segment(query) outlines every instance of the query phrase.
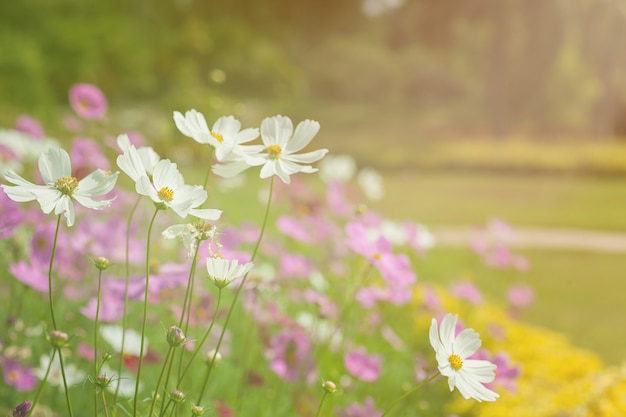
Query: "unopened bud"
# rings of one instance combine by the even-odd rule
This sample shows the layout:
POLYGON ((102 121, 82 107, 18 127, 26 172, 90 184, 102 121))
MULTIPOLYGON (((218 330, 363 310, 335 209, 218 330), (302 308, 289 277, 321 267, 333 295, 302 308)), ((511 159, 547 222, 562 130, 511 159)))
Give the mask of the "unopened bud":
POLYGON ((175 326, 171 326, 168 331, 167 336, 167 340, 168 344, 172 347, 177 347, 181 346, 186 342, 186 338, 182 330, 175 326))
POLYGON ((110 361, 113 357, 111 353, 107 351, 104 351, 102 355, 102 360, 106 362, 106 361, 110 361))
POLYGON ((52 330, 49 334, 49 341, 54 347, 59 348, 65 347, 67 345, 69 338, 68 334, 59 330, 52 330))
POLYGON ((193 416, 201 416, 204 412, 204 408, 201 406, 195 405, 191 407, 191 412, 193 416))
POLYGON ((335 393, 337 390, 336 384, 334 382, 330 381, 324 381, 322 384, 323 389, 327 392, 331 394, 335 393))
POLYGON ((182 403, 185 399, 185 395, 182 391, 176 390, 169 395, 174 403, 182 403))
POLYGON ((93 260, 93 261, 96 268, 102 271, 107 269, 110 265, 110 260, 104 257, 99 257, 93 260))
POLYGON ((26 417, 30 411, 32 404, 30 401, 24 401, 14 408, 12 412, 12 417, 26 417))
POLYGON ((95 386, 100 390, 107 388, 110 384, 112 380, 113 379, 105 374, 101 374, 96 377, 95 382, 95 386))
POLYGON ((218 352, 216 352, 214 348, 213 350, 209 351, 206 356, 206 360, 207 364, 212 365, 210 364, 217 365, 220 363, 222 359, 222 355, 218 352))

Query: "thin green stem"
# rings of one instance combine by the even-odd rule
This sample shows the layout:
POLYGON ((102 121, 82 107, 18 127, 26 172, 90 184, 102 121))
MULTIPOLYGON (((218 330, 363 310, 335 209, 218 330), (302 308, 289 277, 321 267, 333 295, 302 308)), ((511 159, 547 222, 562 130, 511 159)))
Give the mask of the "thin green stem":
MULTIPOLYGON (((120 355, 123 355, 125 344, 125 340, 127 324, 127 310, 129 294, 130 266, 129 258, 130 236, 130 231, 134 215, 139 203, 141 196, 138 197, 135 203, 131 208, 127 222, 125 244, 125 284, 124 299, 122 321, 122 331, 121 350, 120 355)), ((120 359, 117 372, 119 374, 113 399, 114 406, 116 405, 121 383, 121 376, 123 360, 120 359)))
POLYGON ((103 389, 101 392, 103 406, 104 414, 105 417, 109 417, 106 401, 105 392, 103 389))
POLYGON ((34 399, 32 403, 31 408, 27 416, 30 416, 33 412, 41 396, 44 387, 47 381, 51 368, 53 362, 56 354, 56 349, 53 349, 51 357, 45 373, 34 399))
POLYGON ((326 392, 325 390, 321 399, 315 417, 319 417, 323 404, 328 394, 327 390, 326 392))
POLYGON ((151 233, 156 216, 160 209, 156 208, 149 224, 147 236, 145 272, 146 277, 145 282, 145 286, 143 308, 143 314, 141 338, 139 360, 137 372, 133 405, 133 416, 136 417, 137 412, 139 385, 140 381, 144 355, 145 338, 145 334, 147 319, 147 310, 149 291, 149 287, 150 267, 149 263, 150 257, 150 247, 151 233))
POLYGON ((99 273, 98 274, 97 301, 96 312, 95 316, 94 329, 94 374, 94 415, 97 416, 98 414, 98 409, 97 405, 98 401, 98 390, 95 384, 98 374, 98 330, 101 295, 102 269, 98 269, 99 273))
MULTIPOLYGON (((162 379, 165 372, 166 367, 172 356, 173 347, 170 346, 167 353, 163 363, 163 366, 159 375, 156 386, 154 390, 154 393, 150 409, 148 416, 152 416, 156 402, 156 400, 162 379)), ((165 401, 165 399, 162 400, 165 401)))
MULTIPOLYGON (((218 297, 216 305, 215 311, 210 324, 201 341, 197 344, 187 365, 184 370, 179 377, 177 384, 177 388, 179 387, 182 380, 186 374, 190 367, 193 361, 202 347, 209 335, 216 320, 219 310, 221 300, 222 288, 219 288, 218 297)), ((212 358, 215 359, 215 356, 212 358)))
POLYGON ((49 305, 53 327, 54 330, 58 330, 55 316, 53 300, 53 287, 52 278, 53 264, 56 252, 57 243, 60 226, 61 218, 61 213, 57 217, 57 221, 56 226, 53 243, 51 255, 49 264, 48 279, 49 305))
MULTIPOLYGON (((224 324, 218 340, 212 360, 204 380, 197 404, 200 404, 203 397, 206 386, 212 370, 214 368, 213 364, 218 353, 236 302, 246 282, 249 272, 243 277, 237 289, 226 316, 224 324)), ((274 182, 274 176, 271 176, 269 192, 263 221, 259 237, 254 248, 250 262, 253 262, 257 254, 267 225, 273 192, 274 182)))
MULTIPOLYGON (((197 257, 200 245, 200 240, 196 239, 196 246, 189 274, 185 295, 184 301, 178 326, 180 328, 182 328, 183 322, 186 316, 187 318, 187 322, 188 324, 189 311, 189 307, 191 303, 191 295, 193 288, 193 281, 195 276, 195 272, 197 263, 197 257)), ((187 324, 183 330, 186 335, 188 326, 187 324)))
POLYGON ((405 393, 393 402, 384 412, 381 416, 382 417, 386 416, 396 405, 409 396, 420 389, 429 382, 439 375, 439 373, 435 373, 428 378, 424 380, 413 388, 405 393))
POLYGON ((57 348, 59 355, 59 359, 61 371, 63 382, 66 400, 68 408, 69 416, 69 417, 73 417, 73 413, 71 403, 71 401, 68 388, 67 381, 64 364, 62 354, 61 348, 57 348))

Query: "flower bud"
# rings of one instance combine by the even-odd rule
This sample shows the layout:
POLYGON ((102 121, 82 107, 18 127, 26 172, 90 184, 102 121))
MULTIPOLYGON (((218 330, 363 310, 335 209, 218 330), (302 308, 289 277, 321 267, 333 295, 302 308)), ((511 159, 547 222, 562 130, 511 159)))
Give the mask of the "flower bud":
POLYGON ((200 416, 204 413, 204 409, 203 407, 198 405, 195 405, 191 407, 191 412, 193 416, 200 416))
POLYGON ((102 360, 105 362, 110 361, 113 357, 111 353, 107 351, 106 351, 102 353, 102 360))
POLYGON ((169 395, 174 403, 182 403, 185 399, 185 395, 182 391, 176 390, 169 395))
POLYGON ((112 380, 113 379, 105 374, 101 374, 96 377, 94 384, 99 390, 103 390, 109 386, 112 380))
POLYGON ((211 365, 212 364, 217 365, 221 362, 222 358, 222 356, 218 351, 217 354, 214 348, 213 350, 209 351, 206 356, 206 360, 207 364, 211 365))
POLYGON ((181 329, 175 326, 171 326, 168 331, 167 336, 167 340, 168 344, 172 347, 179 347, 183 345, 186 341, 186 337, 181 329))
POLYGON ((335 393, 337 390, 336 384, 334 382, 330 381, 324 381, 322 384, 323 389, 327 392, 331 394, 335 393))
POLYGON ((95 267, 101 271, 106 270, 110 265, 110 260, 104 257, 99 257, 93 260, 95 267))
POLYGON ((14 408, 12 412, 12 417, 26 417, 30 411, 32 404, 30 401, 24 401, 14 408))
POLYGON ((67 345, 69 338, 68 334, 59 330, 52 330, 49 334, 49 342, 56 348, 61 348, 67 346, 67 345))

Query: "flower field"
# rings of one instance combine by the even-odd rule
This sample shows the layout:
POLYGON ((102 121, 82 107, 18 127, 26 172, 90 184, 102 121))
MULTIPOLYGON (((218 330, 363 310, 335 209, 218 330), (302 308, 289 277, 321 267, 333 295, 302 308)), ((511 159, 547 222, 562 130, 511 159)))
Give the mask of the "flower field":
MULTIPOLYGON (((315 120, 293 121, 285 115, 264 116, 257 127, 244 126, 232 115, 208 120, 199 109, 173 109, 171 121, 179 147, 193 150, 193 158, 162 154, 156 141, 138 132, 113 131, 108 124, 109 103, 103 91, 91 84, 75 84, 68 95, 74 114, 64 122, 72 141, 62 142, 46 137, 44 125, 24 114, 11 129, 0 130, 2 173, 0 198, 1 292, 0 368, 4 376, 0 391, 0 413, 9 416, 317 416, 364 417, 403 416, 623 416, 626 412, 626 366, 606 366, 598 354, 576 346, 561 334, 524 322, 524 313, 536 299, 535 289, 523 280, 507 283, 503 299, 489 299, 470 278, 444 284, 419 268, 436 244, 427 226, 413 220, 399 221, 385 217, 383 177, 375 170, 360 166, 350 155, 337 155, 315 144, 325 127, 315 120)), ((511 270, 524 277, 533 264, 509 244, 513 228, 501 219, 492 219, 465 250, 485 270, 511 270)))

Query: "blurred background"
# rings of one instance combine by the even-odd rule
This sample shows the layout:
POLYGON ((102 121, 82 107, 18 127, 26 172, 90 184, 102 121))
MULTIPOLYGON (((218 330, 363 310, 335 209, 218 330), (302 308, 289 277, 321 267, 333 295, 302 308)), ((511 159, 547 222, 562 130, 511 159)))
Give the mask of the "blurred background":
MULTIPOLYGON (((199 109, 210 121, 232 113, 248 126, 258 126, 263 118, 282 112, 297 122, 307 117, 320 121, 322 129, 313 146, 353 155, 359 165, 379 169, 385 180, 385 200, 371 203, 391 217, 418 220, 433 226, 469 227, 484 223, 492 216, 503 217, 515 227, 569 228, 617 234, 626 231, 626 48, 626 2, 622 0, 283 0, 135 0, 24 0, 0 2, 0 126, 11 128, 20 114, 26 113, 42 122, 48 135, 70 142, 61 118, 70 113, 67 94, 71 85, 81 81, 99 86, 109 98, 109 131, 138 130, 160 149, 178 147, 184 141, 171 119, 172 110, 199 109)), ((529 248, 526 254, 534 267, 526 275, 494 276, 479 270, 465 254, 445 248, 433 253, 437 266, 429 267, 426 279, 451 280, 470 277, 496 296, 504 289, 503 280, 524 279, 536 286, 539 300, 527 319, 560 330, 614 362, 626 357, 626 338, 615 344, 615 328, 626 321, 624 305, 626 260, 619 243, 614 251, 593 251, 558 247, 550 251, 529 248)))

